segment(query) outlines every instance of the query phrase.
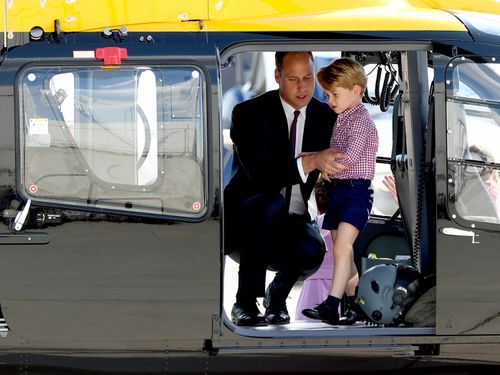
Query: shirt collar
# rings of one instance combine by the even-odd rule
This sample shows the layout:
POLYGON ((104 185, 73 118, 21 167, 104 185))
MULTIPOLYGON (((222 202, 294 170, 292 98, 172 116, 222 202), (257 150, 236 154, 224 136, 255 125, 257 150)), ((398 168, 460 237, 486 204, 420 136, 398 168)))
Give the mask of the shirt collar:
MULTIPOLYGON (((280 99, 286 116, 288 120, 290 123, 294 116, 295 109, 291 106, 280 96, 280 99)), ((305 114, 307 106, 300 108, 299 110, 301 114, 305 119, 305 114)))
POLYGON ((338 118, 341 120, 345 117, 349 116, 363 108, 364 108, 363 104, 358 104, 360 105, 356 105, 356 106, 346 110, 338 115, 338 118))

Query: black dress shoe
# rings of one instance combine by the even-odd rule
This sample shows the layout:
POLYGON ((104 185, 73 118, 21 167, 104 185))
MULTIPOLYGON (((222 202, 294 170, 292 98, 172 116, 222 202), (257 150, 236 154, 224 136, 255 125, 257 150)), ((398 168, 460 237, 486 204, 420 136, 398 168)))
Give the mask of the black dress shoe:
POLYGON ((347 304, 346 309, 342 315, 339 320, 339 325, 353 325, 359 321, 366 321, 367 318, 364 312, 361 308, 355 301, 355 297, 347 297, 347 304))
POLYGON ((285 300, 275 295, 271 292, 271 283, 267 288, 263 304, 266 309, 265 313, 265 317, 268 323, 275 325, 288 324, 290 321, 290 317, 287 309, 285 300))
POLYGON ((357 312, 352 309, 348 308, 344 313, 343 316, 339 318, 338 325, 354 325, 359 319, 357 312))
POLYGON ((241 326, 263 326, 267 325, 266 319, 261 313, 255 303, 234 303, 231 313, 232 320, 236 325, 241 326))
POLYGON ((270 324, 277 325, 288 324, 290 321, 290 317, 286 308, 286 307, 282 309, 274 311, 273 310, 268 308, 265 313, 265 317, 269 325, 270 324))
POLYGON ((327 305, 325 301, 320 304, 314 308, 310 309, 306 309, 302 310, 302 314, 310 319, 321 320, 326 323, 333 325, 339 324, 339 315, 337 310, 330 308, 328 304, 327 305))

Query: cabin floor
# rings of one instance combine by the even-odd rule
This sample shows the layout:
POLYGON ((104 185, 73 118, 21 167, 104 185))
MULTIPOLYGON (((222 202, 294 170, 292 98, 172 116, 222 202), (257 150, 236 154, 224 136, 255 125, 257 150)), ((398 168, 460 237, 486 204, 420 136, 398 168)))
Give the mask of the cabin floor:
MULTIPOLYGON (((295 317, 297 305, 303 282, 298 282, 292 290, 287 300, 287 307, 291 318, 290 324, 282 325, 271 325, 260 327, 239 327, 234 325, 234 329, 235 333, 245 336, 253 336, 257 335, 263 337, 275 337, 278 331, 282 335, 288 337, 303 336, 306 330, 308 336, 314 336, 323 337, 326 333, 334 335, 364 336, 391 335, 430 335, 435 334, 435 327, 386 327, 369 324, 365 322, 358 322, 352 326, 333 326, 319 321, 309 320, 297 320, 295 317)), ((226 255, 225 260, 224 283, 224 299, 223 304, 225 314, 230 321, 231 318, 231 310, 234 303, 238 284, 238 264, 226 255)), ((267 271, 266 284, 270 283, 273 280, 275 272, 267 271)), ((261 312, 264 313, 263 301, 260 297, 258 301, 261 312)))

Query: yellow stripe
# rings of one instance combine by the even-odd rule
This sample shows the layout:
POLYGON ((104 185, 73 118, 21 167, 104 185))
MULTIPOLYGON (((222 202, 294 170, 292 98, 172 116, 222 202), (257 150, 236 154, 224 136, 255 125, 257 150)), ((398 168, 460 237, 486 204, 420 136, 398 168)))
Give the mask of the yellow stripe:
POLYGON ((412 5, 418 7, 426 7, 438 9, 459 10, 475 12, 494 14, 500 14, 500 0, 408 0, 412 5))
POLYGON ((187 1, 179 0, 55 0, 12 0, 12 6, 7 8, 7 17, 8 29, 17 32, 29 31, 33 26, 39 26, 48 32, 54 30, 54 19, 60 19, 61 30, 69 32, 78 31, 102 31, 105 27, 117 28, 124 26, 141 25, 138 29, 147 30, 177 30, 188 31, 197 30, 198 26, 192 28, 189 23, 185 24, 183 20, 196 19, 208 19, 207 0, 191 0, 187 1))
MULTIPOLYGON (((431 8, 442 8, 474 10, 500 14, 500 0, 339 0, 331 1, 319 0, 110 0, 3 0, 7 8, 7 32, 27 32, 34 26, 40 26, 47 32, 54 31, 54 20, 59 18, 62 31, 70 32, 81 31, 102 31, 105 27, 118 28, 125 25, 129 31, 201 31, 200 24, 197 20, 203 20, 203 31, 366 31, 421 30, 466 31, 463 25, 447 12, 431 8)), ((0 12, 0 29, 4 31, 3 8, 0 12)))
POLYGON ((304 30, 311 31, 417 31, 422 30, 445 31, 466 31, 465 27, 453 16, 446 12, 430 9, 423 10, 411 8, 376 7, 362 8, 330 12, 302 13, 283 16, 272 16, 249 19, 247 18, 221 22, 207 22, 207 30, 212 31, 241 31, 245 30, 252 31, 300 31, 304 30))

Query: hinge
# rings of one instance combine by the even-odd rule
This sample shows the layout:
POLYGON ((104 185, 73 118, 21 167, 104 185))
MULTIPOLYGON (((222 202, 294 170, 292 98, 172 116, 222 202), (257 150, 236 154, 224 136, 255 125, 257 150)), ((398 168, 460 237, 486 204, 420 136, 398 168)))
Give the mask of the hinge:
POLYGON ((220 318, 218 314, 213 314, 212 317, 212 336, 213 338, 221 335, 220 328, 220 318))
POLYGON ((218 348, 214 348, 213 345, 212 340, 208 339, 204 340, 203 351, 207 352, 209 355, 214 356, 218 354, 218 348))

